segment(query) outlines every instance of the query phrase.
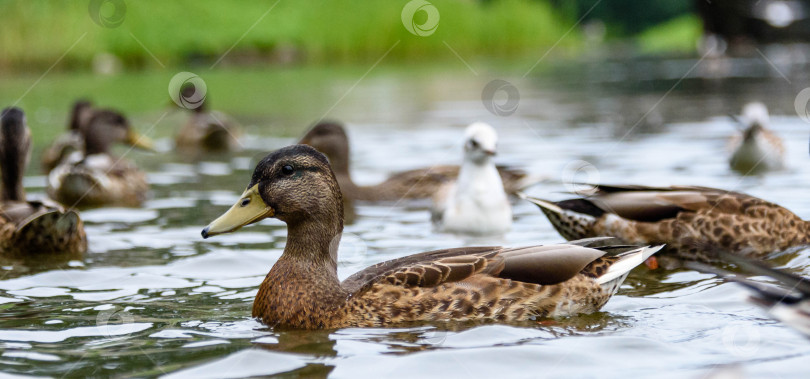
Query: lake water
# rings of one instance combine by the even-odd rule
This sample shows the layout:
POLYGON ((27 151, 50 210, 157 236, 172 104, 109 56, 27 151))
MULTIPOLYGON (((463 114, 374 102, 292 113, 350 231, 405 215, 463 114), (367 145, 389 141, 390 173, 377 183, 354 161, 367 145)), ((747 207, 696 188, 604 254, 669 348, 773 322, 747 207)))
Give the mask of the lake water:
MULTIPOLYGON (((269 150, 293 142, 310 123, 324 117, 347 121, 352 145, 352 163, 356 182, 372 183, 397 170, 460 161, 462 128, 480 119, 496 126, 501 138, 496 162, 523 167, 550 180, 530 189, 529 194, 561 200, 576 180, 656 185, 694 184, 747 192, 784 205, 806 219, 810 216, 808 148, 809 126, 794 112, 794 97, 809 82, 801 67, 778 66, 781 73, 759 58, 728 62, 730 79, 710 79, 709 62, 692 59, 607 62, 543 68, 524 78, 521 70, 496 70, 483 65, 470 72, 463 64, 416 70, 406 67, 339 69, 220 71, 200 75, 210 83, 213 105, 243 122, 247 130, 244 152, 191 161, 173 153, 170 138, 184 116, 166 109, 166 86, 174 72, 141 73, 101 79, 56 73, 44 77, 19 103, 28 111, 38 151, 61 129, 64 112, 74 96, 88 95, 101 104, 125 109, 140 130, 158 139, 159 154, 134 152, 127 155, 148 171, 152 189, 151 198, 142 209, 100 209, 82 212, 91 245, 85 259, 59 268, 6 266, 0 273, 0 371, 9 374, 60 377, 109 376, 230 377, 307 374, 340 377, 643 377, 699 378, 722 373, 747 377, 807 377, 810 360, 810 341, 745 302, 745 289, 690 270, 652 271, 640 266, 601 312, 592 315, 522 324, 315 331, 272 331, 249 316, 257 288, 285 245, 285 227, 277 220, 267 220, 233 234, 202 241, 199 230, 234 203, 246 185, 255 162, 269 150), (786 140, 788 169, 762 177, 743 178, 728 171, 725 144, 736 128, 727 116, 754 99, 770 106, 774 130, 786 140), (511 116, 495 116, 482 105, 482 89, 493 79, 506 79, 520 91, 519 109, 511 116)), ((523 245, 563 241, 534 205, 515 200, 515 226, 503 239, 475 240, 433 232, 425 203, 390 205, 358 204, 356 222, 347 226, 339 257, 339 275, 343 278, 368 265, 416 252, 468 244, 523 245)), ((810 252, 774 255, 773 264, 810 276, 810 252)), ((0 97, 7 105, 21 97, 37 77, 21 77, 0 85, 0 97)), ((43 196, 45 180, 34 161, 25 182, 31 197, 43 196)))

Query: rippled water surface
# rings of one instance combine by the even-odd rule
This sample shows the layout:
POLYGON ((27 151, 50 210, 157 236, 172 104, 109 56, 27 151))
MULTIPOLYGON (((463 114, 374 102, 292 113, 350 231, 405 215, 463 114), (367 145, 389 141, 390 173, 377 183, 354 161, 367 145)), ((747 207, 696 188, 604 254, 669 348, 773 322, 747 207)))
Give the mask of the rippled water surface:
MULTIPOLYGON (((519 110, 510 117, 492 116, 481 104, 481 88, 495 76, 480 68, 477 76, 463 68, 413 72, 407 69, 380 69, 363 78, 363 71, 316 75, 309 83, 275 87, 287 72, 254 72, 248 91, 220 95, 226 105, 265 99, 270 104, 222 109, 243 122, 249 134, 244 152, 194 161, 173 154, 170 137, 183 116, 173 113, 162 117, 166 80, 115 78, 99 86, 142 85, 132 91, 148 92, 151 85, 161 101, 148 110, 129 110, 138 128, 158 138, 160 152, 128 154, 149 172, 153 195, 143 209, 97 209, 83 212, 91 247, 84 261, 53 267, 4 266, 0 275, 0 371, 10 374, 45 376, 123 376, 234 377, 291 374, 329 375, 336 377, 382 376, 517 377, 700 377, 721 372, 748 377, 806 377, 810 363, 810 342, 746 302, 744 289, 693 271, 637 269, 601 313, 518 325, 460 325, 390 329, 346 329, 316 332, 272 331, 249 317, 256 289, 285 246, 285 227, 277 220, 267 220, 239 232, 202 241, 200 228, 226 210, 244 189, 255 162, 268 150, 290 143, 323 114, 349 123, 355 181, 372 183, 397 170, 460 161, 460 137, 466 123, 480 119, 495 125, 500 135, 498 163, 516 165, 550 179, 528 191, 534 195, 561 200, 573 180, 659 185, 694 184, 739 190, 780 203, 805 218, 810 218, 808 147, 808 126, 793 111, 793 100, 806 78, 792 72, 790 84, 765 65, 735 80, 703 79, 701 70, 689 70, 697 61, 684 60, 582 67, 522 78, 520 73, 505 77, 521 90, 519 110), (725 144, 735 127, 725 114, 736 112, 749 100, 764 100, 773 111, 773 128, 787 141, 788 169, 765 177, 742 178, 727 170, 725 144)), ((563 241, 535 206, 516 200, 514 229, 502 239, 482 241, 433 232, 425 204, 378 205, 358 204, 356 221, 347 227, 338 262, 341 279, 368 265, 420 251, 471 244, 522 245, 563 241)), ((73 81, 54 73, 25 102, 34 126, 50 120, 60 125, 59 110, 34 102, 48 99, 45 88, 70 93, 73 81)), ((810 275, 808 251, 772 256, 772 263, 810 275)), ((25 181, 31 197, 43 196, 44 177, 32 166, 25 181)), ((19 97, 30 83, 20 79, 19 84, 0 87, 3 100, 19 97)), ((226 73, 211 81, 226 83, 226 73)))

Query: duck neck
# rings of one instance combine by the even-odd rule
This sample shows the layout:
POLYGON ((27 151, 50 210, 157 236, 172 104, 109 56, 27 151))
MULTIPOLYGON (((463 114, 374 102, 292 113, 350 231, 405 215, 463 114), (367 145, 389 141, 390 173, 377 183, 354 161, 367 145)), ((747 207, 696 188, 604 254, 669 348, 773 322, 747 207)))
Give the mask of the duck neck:
POLYGON ((96 154, 109 154, 109 147, 111 143, 109 136, 102 132, 97 132, 98 128, 91 127, 84 136, 85 144, 84 143, 85 156, 96 154))
POLYGON ((23 185, 22 184, 22 166, 15 160, 7 160, 7 157, 3 157, 4 163, 2 166, 2 201, 24 201, 26 197, 23 185))
POLYGON ((502 187, 502 182, 496 167, 488 157, 483 161, 477 162, 467 159, 463 162, 459 172, 458 185, 459 190, 470 192, 479 192, 484 191, 489 192, 490 188, 502 187))
POLYGON ((0 170, 2 173, 2 195, 1 199, 4 201, 24 201, 26 197, 22 181, 23 174, 25 167, 25 161, 27 158, 27 153, 25 146, 19 145, 14 141, 7 141, 1 150, 2 156, 0 162, 0 170))
POLYGON ((329 223, 311 220, 292 225, 288 225, 288 230, 287 243, 285 247, 283 255, 291 259, 295 259, 307 262, 326 271, 336 272, 337 263, 337 248, 343 227, 342 222, 329 223))
POLYGON ((288 241, 283 253, 270 271, 260 287, 253 305, 253 316, 260 318, 266 324, 310 329, 330 327, 329 318, 340 306, 344 304, 348 294, 341 286, 337 275, 336 254, 342 228, 342 221, 327 225, 322 222, 306 222, 288 226, 288 241))

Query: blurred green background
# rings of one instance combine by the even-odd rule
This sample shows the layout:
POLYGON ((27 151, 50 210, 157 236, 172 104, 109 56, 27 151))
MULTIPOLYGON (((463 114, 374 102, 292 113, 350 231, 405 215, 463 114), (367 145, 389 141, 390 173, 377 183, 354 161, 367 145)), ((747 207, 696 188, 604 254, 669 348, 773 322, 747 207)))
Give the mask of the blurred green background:
MULTIPOLYGON (((692 12, 692 1, 682 0, 645 2, 643 7, 633 0, 435 0, 431 3, 440 11, 440 23, 434 34, 427 38, 412 35, 402 26, 401 13, 406 1, 372 1, 361 4, 347 0, 251 1, 185 0, 181 1, 141 0, 74 1, 66 0, 0 0, 0 52, 0 71, 43 71, 58 61, 57 70, 139 69, 143 68, 214 63, 228 51, 221 65, 269 64, 332 64, 346 62, 374 62, 391 48, 386 60, 421 61, 456 58, 448 54, 448 46, 462 57, 484 56, 504 58, 542 52, 553 46, 555 55, 576 54, 592 46, 588 42, 628 41, 644 52, 692 50, 700 33, 700 21, 692 12), (115 27, 104 27, 96 20, 109 20, 115 27), (584 23, 573 27, 581 17, 584 23)), ((427 15, 420 10, 414 17, 417 23, 427 15)))
MULTIPOLYGON (((39 146, 61 134, 72 102, 79 98, 89 99, 99 106, 119 109, 143 129, 162 124, 150 131, 155 137, 171 136, 183 114, 173 111, 162 120, 161 115, 173 107, 168 100, 167 84, 178 71, 192 71, 205 79, 214 108, 236 115, 244 124, 272 128, 277 135, 296 135, 318 115, 330 113, 335 101, 334 89, 347 92, 359 77, 390 74, 394 77, 442 77, 443 73, 476 68, 482 77, 494 72, 539 75, 554 63, 620 54, 692 54, 702 30, 690 0, 647 1, 643 7, 629 0, 430 0, 441 16, 438 26, 430 36, 416 36, 403 27, 402 10, 409 1, 281 0, 244 1, 198 0, 0 0, 0 74, 0 104, 23 107, 39 146)), ((424 23, 429 14, 422 10, 414 12, 414 23, 424 23)))

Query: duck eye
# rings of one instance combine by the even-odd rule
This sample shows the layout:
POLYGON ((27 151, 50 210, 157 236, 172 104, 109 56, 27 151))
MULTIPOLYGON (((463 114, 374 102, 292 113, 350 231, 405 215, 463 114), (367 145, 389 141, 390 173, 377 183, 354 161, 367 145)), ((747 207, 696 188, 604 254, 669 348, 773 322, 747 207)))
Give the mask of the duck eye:
POLYGON ((294 168, 290 165, 284 165, 281 170, 282 174, 289 176, 289 175, 293 174, 294 170, 294 168))
POLYGON ((470 144, 471 148, 477 148, 479 147, 479 143, 475 140, 470 140, 470 144))
POLYGON ((240 204, 241 207, 244 207, 248 205, 251 201, 251 199, 249 198, 243 198, 240 204))

